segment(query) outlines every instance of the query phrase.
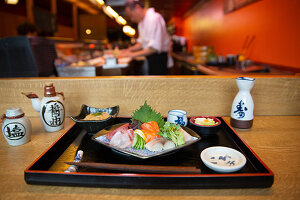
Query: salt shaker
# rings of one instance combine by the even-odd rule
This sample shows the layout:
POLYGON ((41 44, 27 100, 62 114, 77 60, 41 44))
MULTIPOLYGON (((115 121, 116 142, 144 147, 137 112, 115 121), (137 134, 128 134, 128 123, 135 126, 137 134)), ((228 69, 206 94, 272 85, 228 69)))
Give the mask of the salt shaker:
POLYGON ((251 95, 250 92, 254 84, 255 79, 254 78, 244 77, 238 77, 237 79, 236 77, 236 82, 239 89, 239 91, 234 99, 232 106, 230 122, 231 126, 240 129, 249 129, 251 128, 253 123, 253 119, 254 103, 251 95))
POLYGON ((21 108, 10 108, 6 110, 6 114, 4 114, 2 118, 4 119, 3 123, 2 124, 2 131, 5 138, 9 145, 15 146, 24 144, 30 141, 32 129, 31 123, 30 121, 25 115, 21 108))

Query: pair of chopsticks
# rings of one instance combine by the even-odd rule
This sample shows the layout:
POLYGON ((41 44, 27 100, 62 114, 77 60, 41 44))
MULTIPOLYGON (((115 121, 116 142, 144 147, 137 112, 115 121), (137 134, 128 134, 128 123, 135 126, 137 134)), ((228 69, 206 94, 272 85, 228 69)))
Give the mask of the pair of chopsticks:
POLYGON ((249 41, 248 43, 249 36, 247 34, 247 36, 243 44, 242 49, 242 53, 244 56, 247 52, 250 46, 253 42, 254 41, 256 36, 254 34, 249 41))
POLYGON ((172 174, 170 173, 183 174, 197 174, 201 173, 201 170, 195 167, 183 166, 167 166, 147 165, 138 165, 118 164, 103 163, 87 162, 64 162, 69 165, 73 165, 81 167, 93 168, 98 169, 114 170, 121 171, 141 172, 156 173, 165 173, 172 174))

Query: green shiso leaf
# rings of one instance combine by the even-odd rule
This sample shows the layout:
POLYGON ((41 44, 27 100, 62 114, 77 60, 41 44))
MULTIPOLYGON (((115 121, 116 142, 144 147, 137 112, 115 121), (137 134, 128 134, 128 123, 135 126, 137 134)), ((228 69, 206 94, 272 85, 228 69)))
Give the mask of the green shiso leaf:
POLYGON ((140 109, 135 110, 132 116, 132 122, 135 119, 141 121, 143 123, 145 123, 151 121, 156 121, 160 129, 161 128, 164 126, 164 120, 161 114, 153 110, 147 103, 147 101, 145 101, 144 105, 139 108, 140 109))

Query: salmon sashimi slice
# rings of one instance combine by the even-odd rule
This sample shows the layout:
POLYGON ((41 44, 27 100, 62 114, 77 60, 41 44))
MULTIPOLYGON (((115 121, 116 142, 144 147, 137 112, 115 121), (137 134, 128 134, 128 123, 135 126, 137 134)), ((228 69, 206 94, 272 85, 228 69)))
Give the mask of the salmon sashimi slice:
POLYGON ((141 129, 148 130, 152 132, 156 132, 155 133, 159 132, 159 127, 156 121, 149 121, 151 122, 144 123, 141 125, 141 129))
POLYGON ((145 142, 147 143, 152 140, 157 138, 160 137, 157 133, 149 131, 150 130, 146 130, 142 129, 141 131, 144 133, 145 137, 145 142))

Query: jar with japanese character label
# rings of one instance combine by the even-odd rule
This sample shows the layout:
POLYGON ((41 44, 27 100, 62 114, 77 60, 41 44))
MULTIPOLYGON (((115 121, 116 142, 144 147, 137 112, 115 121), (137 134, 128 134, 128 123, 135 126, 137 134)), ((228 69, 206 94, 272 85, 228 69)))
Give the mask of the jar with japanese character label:
POLYGON ((6 115, 5 113, 2 117, 3 122, 2 125, 2 132, 4 137, 8 143, 10 145, 15 146, 24 144, 30 141, 32 129, 31 123, 30 121, 25 115, 21 108, 10 108, 6 110, 6 115))
POLYGON ((65 113, 64 100, 64 96, 63 92, 56 92, 53 83, 49 83, 45 85, 44 90, 44 96, 41 101, 36 94, 29 92, 31 93, 22 93, 25 95, 31 100, 33 108, 38 112, 40 113, 40 117, 46 131, 51 132, 53 132, 61 130, 64 126, 65 113))
POLYGON ((237 79, 236 77, 236 82, 239 89, 239 91, 234 99, 232 106, 231 113, 230 123, 232 127, 245 130, 251 128, 253 124, 253 119, 254 103, 252 97, 250 93, 251 89, 253 88, 255 79, 254 78, 244 77, 238 77, 237 79))

